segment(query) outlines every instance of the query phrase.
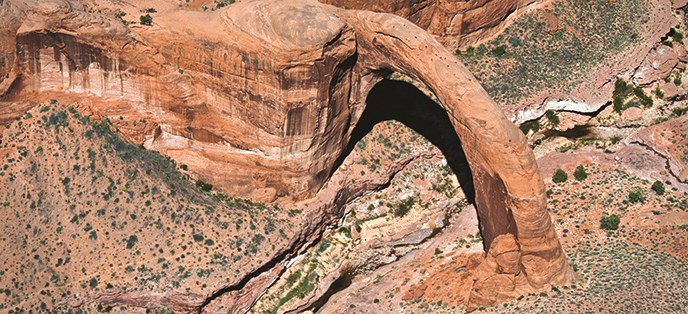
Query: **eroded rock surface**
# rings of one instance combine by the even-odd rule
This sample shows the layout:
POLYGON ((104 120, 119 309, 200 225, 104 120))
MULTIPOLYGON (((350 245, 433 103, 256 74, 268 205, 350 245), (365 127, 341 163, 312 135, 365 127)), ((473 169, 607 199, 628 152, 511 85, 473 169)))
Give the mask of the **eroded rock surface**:
MULTIPOLYGON (((473 175, 476 204, 488 257, 473 287, 480 288, 470 302, 483 305, 514 293, 516 284, 501 285, 518 277, 519 292, 534 291, 569 282, 573 277, 546 210, 544 187, 533 155, 522 133, 506 118, 468 70, 433 37, 411 22, 390 14, 340 9, 308 0, 291 1, 247 0, 213 12, 180 11, 175 5, 162 0, 145 3, 157 9, 152 26, 125 25, 115 17, 119 11, 136 17, 143 7, 127 2, 112 4, 89 1, 2 1, 2 14, 13 16, 12 23, 3 24, 4 61, 0 66, 6 99, 46 100, 52 97, 91 104, 90 110, 110 119, 123 116, 149 121, 147 128, 124 127, 119 130, 131 141, 171 156, 200 178, 235 196, 248 196, 265 201, 305 200, 315 195, 333 174, 365 106, 365 98, 376 84, 395 71, 425 85, 436 96, 459 136, 473 175), (506 288, 485 293, 484 289, 506 288)), ((249 285, 233 287, 231 301, 249 305, 252 298, 235 291, 249 285)), ((510 12, 519 6, 515 3, 492 2, 497 12, 510 12)), ((333 206, 343 206, 337 201, 349 199, 346 191, 334 198, 333 206)), ((205 302, 223 301, 223 288, 205 302)), ((461 22, 476 29, 491 22, 461 22)))
POLYGON ((443 44, 447 47, 456 48, 465 46, 485 39, 499 32, 510 19, 531 5, 547 2, 547 0, 527 0, 485 1, 481 0, 459 1, 425 0, 417 1, 403 1, 399 0, 391 1, 339 0, 323 0, 322 2, 349 9, 353 9, 392 13, 408 19, 431 33, 443 44))

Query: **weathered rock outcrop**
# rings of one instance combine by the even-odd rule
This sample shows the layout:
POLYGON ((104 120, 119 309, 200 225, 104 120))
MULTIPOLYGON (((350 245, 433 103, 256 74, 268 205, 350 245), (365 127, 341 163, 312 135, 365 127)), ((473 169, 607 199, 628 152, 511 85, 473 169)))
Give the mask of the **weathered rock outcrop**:
POLYGON ((321 0, 321 2, 330 4, 344 8, 390 13, 398 15, 408 19, 432 34, 446 47, 455 48, 466 46, 494 35, 503 29, 510 19, 531 5, 538 3, 546 2, 548 0, 518 0, 496 1, 475 0, 465 1, 424 0, 414 1, 404 1, 400 0, 388 1, 342 0, 321 0))
MULTIPOLYGON (((398 71, 427 86, 446 110, 465 151, 474 178, 476 206, 481 220, 481 229, 492 264, 485 264, 484 275, 476 284, 476 303, 486 304, 503 292, 537 290, 571 281, 572 275, 546 209, 544 186, 533 155, 522 133, 505 117, 468 70, 433 37, 409 21, 390 14, 339 9, 310 0, 288 1, 246 0, 214 12, 183 11, 163 0, 145 4, 157 8, 153 27, 123 25, 114 16, 115 8, 95 3, 60 0, 34 1, 2 1, 3 11, 18 15, 17 24, 3 24, 3 34, 15 34, 3 39, 4 44, 16 39, 16 52, 6 48, 0 72, 19 79, 6 97, 42 98, 48 95, 70 99, 88 99, 102 116, 144 118, 158 126, 149 134, 121 131, 132 140, 144 138, 146 146, 172 156, 201 177, 233 195, 263 195, 304 199, 315 195, 332 174, 363 111, 368 92, 387 75, 398 71), (489 296, 480 291, 493 290, 489 296)), ((136 16, 138 8, 123 3, 120 9, 136 16)), ((497 12, 506 12, 520 6, 511 2, 497 12)), ((466 18, 465 27, 479 29, 478 23, 466 18)))

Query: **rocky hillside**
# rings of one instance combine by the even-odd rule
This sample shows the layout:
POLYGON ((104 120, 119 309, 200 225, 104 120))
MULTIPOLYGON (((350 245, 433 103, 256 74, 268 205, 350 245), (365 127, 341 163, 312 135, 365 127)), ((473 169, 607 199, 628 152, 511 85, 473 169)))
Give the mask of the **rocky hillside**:
POLYGON ((185 165, 176 166, 169 158, 123 141, 112 129, 108 120, 94 121, 81 115, 72 107, 56 104, 42 104, 27 112, 4 131, 1 144, 0 199, 4 214, 2 243, 5 253, 0 266, 0 286, 5 291, 0 297, 0 309, 17 313, 55 309, 65 310, 80 306, 110 308, 115 301, 122 306, 149 306, 184 311, 200 308, 213 293, 223 287, 237 284, 248 274, 279 254, 294 235, 296 213, 208 193, 210 186, 199 181, 195 185, 184 171, 185 165))

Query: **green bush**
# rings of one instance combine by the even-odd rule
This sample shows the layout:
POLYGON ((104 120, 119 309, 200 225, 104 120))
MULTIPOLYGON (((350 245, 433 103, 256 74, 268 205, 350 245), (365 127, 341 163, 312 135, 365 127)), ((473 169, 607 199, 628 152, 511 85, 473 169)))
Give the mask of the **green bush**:
POLYGON ((152 25, 153 19, 151 15, 149 14, 144 15, 140 16, 140 23, 141 25, 145 25, 149 26, 152 25))
POLYGON ((587 178, 587 173, 585 169, 582 165, 580 165, 575 169, 574 174, 574 176, 576 180, 581 181, 587 178))
POLYGON ((561 169, 557 169, 554 173, 552 177, 552 181, 555 183, 560 183, 564 182, 568 179, 568 175, 561 169))
POLYGON ((659 98, 664 98, 665 94, 663 92, 659 87, 658 85, 654 91, 655 95, 659 98))
POLYGON ((532 131, 535 132, 539 131, 540 127, 540 126, 537 120, 532 120, 534 121, 530 121, 522 123, 519 127, 524 134, 528 134, 530 130, 534 130, 532 131))
POLYGON ((619 78, 615 81, 615 88, 613 92, 613 95, 617 95, 625 99, 626 98, 631 95, 634 91, 633 87, 625 82, 623 79, 619 78))
POLYGON ((634 88, 630 85, 626 83, 623 79, 619 78, 615 82, 615 87, 613 93, 613 107, 615 112, 620 113, 628 107, 624 105, 625 100, 632 94, 635 92, 634 88))
POLYGON ((604 214, 600 220, 600 228, 604 230, 617 230, 620 222, 620 218, 617 214, 608 215, 604 214))
POLYGON ((646 199, 646 198, 642 190, 638 188, 633 188, 633 189, 629 191, 628 197, 628 201, 631 203, 644 203, 646 199))
POLYGON ((550 109, 551 110, 547 110, 545 114, 547 118, 554 127, 558 126, 560 121, 559 122, 559 118, 557 115, 554 111, 550 109))
POLYGON ((115 11, 115 18, 122 23, 126 25, 127 25, 127 23, 124 19, 124 16, 126 16, 126 13, 121 11, 117 11, 116 13, 115 11))
POLYGON ((674 28, 671 28, 669 34, 668 34, 672 39, 675 42, 681 43, 683 40, 683 34, 679 32, 674 28))
POLYGON ((406 215, 408 213, 415 203, 415 198, 411 197, 408 198, 399 202, 395 207, 393 212, 395 217, 402 217, 406 215))
POLYGON ((134 247, 134 246, 138 241, 138 239, 136 235, 131 235, 127 240, 127 241, 126 245, 127 249, 130 249, 134 247))
POLYGON ((653 101, 651 97, 645 94, 641 87, 635 87, 634 89, 634 93, 640 100, 641 104, 645 107, 650 107, 653 105, 653 101))
POLYGON ((216 8, 221 8, 234 3, 236 1, 234 0, 216 0, 216 8))
POLYGON ((613 96, 613 108, 615 112, 620 114, 625 108, 624 107, 624 100, 619 96, 613 96))
POLYGON ((505 45, 501 45, 496 47, 490 52, 496 57, 502 57, 505 53, 506 55, 506 47, 505 45))
POLYGON ((210 184, 208 184, 200 180, 199 179, 196 183, 196 185, 200 190, 204 192, 208 192, 212 190, 213 186, 210 184))
POLYGON ((664 184, 660 181, 655 181, 651 187, 652 190, 658 195, 663 195, 665 192, 665 188, 664 184))
POLYGON ((681 116, 687 112, 688 112, 688 106, 684 106, 686 107, 681 107, 672 109, 672 116, 678 117, 681 116))

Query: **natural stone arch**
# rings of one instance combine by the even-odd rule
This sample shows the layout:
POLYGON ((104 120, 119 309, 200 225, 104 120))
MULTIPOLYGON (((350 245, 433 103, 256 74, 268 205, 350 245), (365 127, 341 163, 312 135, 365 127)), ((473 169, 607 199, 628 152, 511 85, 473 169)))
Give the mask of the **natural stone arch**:
MULTIPOLYGON (((488 256, 484 266, 486 276, 475 279, 476 302, 493 299, 486 288, 511 282, 513 287, 502 295, 512 295, 570 281, 572 275, 547 212, 544 187, 532 153, 520 131, 505 117, 467 69, 449 52, 424 31, 406 20, 392 15, 339 9, 310 0, 279 1, 271 0, 248 0, 238 2, 222 13, 222 19, 208 20, 208 26, 226 30, 225 36, 200 38, 198 42, 179 32, 167 38, 179 41, 173 45, 145 41, 117 21, 85 12, 61 0, 43 3, 28 15, 26 27, 12 29, 18 37, 39 33, 79 35, 75 42, 109 52, 111 58, 123 61, 99 63, 128 65, 136 75, 127 81, 131 88, 122 90, 117 96, 132 102, 169 109, 170 115, 157 117, 163 122, 177 121, 174 130, 157 130, 156 134, 181 130, 193 125, 207 130, 214 141, 225 141, 240 150, 224 153, 223 157, 234 156, 232 167, 254 176, 234 177, 233 185, 245 187, 241 192, 264 185, 277 185, 280 193, 300 199, 312 196, 327 180, 365 107, 365 100, 372 88, 390 72, 401 73, 428 87, 447 113, 458 136, 472 171, 476 194, 476 203, 488 256), (239 135, 223 131, 222 123, 237 122, 246 123, 239 135), (200 90, 212 89, 212 97, 206 96, 193 86, 192 81, 198 82, 200 90), (195 62, 206 54, 212 67, 195 62), (190 69, 183 74, 178 73, 181 68, 190 69), (146 91, 157 90, 148 97, 146 91), (93 25, 92 20, 103 21, 93 25)), ((29 74, 16 61, 9 70, 13 76, 29 74)), ((116 73, 121 67, 113 66, 102 75, 116 73)), ((70 91, 70 85, 60 91, 70 91)))
MULTIPOLYGON (((365 108, 365 101, 373 87, 391 73, 398 73, 426 86, 447 113, 469 163, 475 188, 475 203, 481 223, 480 228, 488 251, 482 277, 476 279, 474 286, 475 303, 488 303, 496 298, 546 288, 549 284, 567 284, 573 276, 546 209, 545 189, 533 154, 520 130, 506 118, 469 71, 445 48, 426 32, 410 22, 395 15, 340 9, 308 0, 290 1, 249 0, 239 3, 224 16, 225 23, 234 29, 239 29, 264 42, 267 47, 276 44, 292 52, 295 61, 300 56, 310 56, 302 62, 317 69, 320 83, 315 101, 310 105, 308 112, 314 113, 312 140, 304 159, 292 158, 298 163, 308 162, 307 175, 311 191, 320 189, 337 167, 337 161, 351 139, 352 133, 365 108)), ((284 140, 285 147, 292 145, 288 138, 284 140)))
MULTIPOLYGON (((355 29, 358 58, 355 71, 361 75, 358 98, 354 103, 360 103, 382 76, 392 71, 401 73, 425 85, 438 99, 441 106, 447 113, 461 142, 473 175, 476 206, 481 223, 480 227, 488 253, 488 266, 495 274, 513 276, 514 287, 540 289, 550 284, 563 284, 570 281, 573 276, 562 250, 546 208, 545 188, 533 154, 523 134, 502 113, 469 71, 427 33, 418 31, 418 27, 405 20, 392 15, 358 11, 341 11, 342 17, 355 29)), ((474 290, 476 302, 480 299, 494 299, 489 292, 474 290)))

